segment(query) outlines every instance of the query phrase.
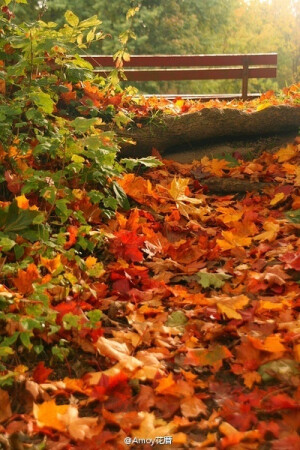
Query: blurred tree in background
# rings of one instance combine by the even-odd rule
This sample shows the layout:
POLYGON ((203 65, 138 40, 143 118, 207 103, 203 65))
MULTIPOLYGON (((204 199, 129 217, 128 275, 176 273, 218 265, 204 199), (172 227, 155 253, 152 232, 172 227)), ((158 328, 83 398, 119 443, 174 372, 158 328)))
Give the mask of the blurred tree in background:
MULTIPOLYGON (((276 80, 250 80, 250 91, 256 92, 280 88, 300 81, 300 0, 143 0, 137 1, 125 0, 28 0, 28 5, 16 5, 15 12, 20 21, 32 19, 38 17, 45 21, 63 21, 63 14, 68 9, 72 9, 82 20, 96 14, 102 22, 102 30, 111 35, 111 37, 88 48, 87 53, 112 54, 119 48, 118 35, 128 27, 125 17, 128 9, 137 3, 141 5, 140 11, 134 19, 133 30, 136 35, 136 40, 130 40, 129 50, 131 54, 172 54, 278 52, 278 75, 276 80)), ((152 93, 166 92, 181 93, 216 93, 240 91, 239 81, 171 82, 137 84, 142 90, 152 93)))

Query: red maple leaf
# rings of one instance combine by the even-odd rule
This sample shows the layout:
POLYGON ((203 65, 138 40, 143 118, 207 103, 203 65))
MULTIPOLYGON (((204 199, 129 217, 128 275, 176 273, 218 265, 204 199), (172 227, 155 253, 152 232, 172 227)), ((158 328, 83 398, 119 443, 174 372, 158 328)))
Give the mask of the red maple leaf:
POLYGON ((78 227, 70 225, 69 227, 68 225, 67 231, 69 234, 69 240, 64 244, 64 248, 67 249, 71 248, 76 242, 77 240, 78 231, 78 227))
POLYGON ((296 252, 289 252, 283 255, 280 259, 282 261, 286 263, 285 265, 285 269, 293 269, 299 271, 300 271, 300 251, 296 252))
POLYGON ((139 248, 143 244, 146 239, 142 236, 137 235, 134 231, 121 230, 121 231, 115 233, 116 238, 114 242, 113 241, 113 246, 112 251, 119 256, 128 261, 137 262, 141 262, 143 259, 143 255, 139 248))
POLYGON ((42 361, 38 363, 38 364, 34 370, 32 375, 35 382, 39 383, 43 383, 47 380, 49 376, 53 371, 53 369, 45 367, 44 362, 42 361))

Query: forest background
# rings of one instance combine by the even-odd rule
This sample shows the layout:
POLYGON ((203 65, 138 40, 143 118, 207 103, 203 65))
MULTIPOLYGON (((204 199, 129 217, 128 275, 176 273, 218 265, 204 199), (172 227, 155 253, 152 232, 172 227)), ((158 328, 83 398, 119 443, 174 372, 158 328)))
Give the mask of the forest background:
MULTIPOLYGON (((278 74, 276 79, 258 80, 254 79, 250 81, 250 92, 263 92, 270 89, 276 90, 300 81, 300 0, 142 0, 138 1, 124 0, 29 0, 27 5, 16 5, 18 21, 31 21, 35 18, 40 18, 45 21, 54 21, 62 25, 65 10, 70 9, 83 20, 95 14, 102 22, 102 28, 111 38, 92 44, 85 52, 89 54, 114 54, 120 47, 118 35, 128 28, 126 13, 130 7, 140 5, 140 12, 133 18, 132 29, 136 38, 130 40, 128 49, 131 54, 182 54, 247 53, 278 52, 278 74)), ((217 81, 150 82, 136 85, 144 92, 151 93, 229 93, 239 91, 239 81, 217 81)))

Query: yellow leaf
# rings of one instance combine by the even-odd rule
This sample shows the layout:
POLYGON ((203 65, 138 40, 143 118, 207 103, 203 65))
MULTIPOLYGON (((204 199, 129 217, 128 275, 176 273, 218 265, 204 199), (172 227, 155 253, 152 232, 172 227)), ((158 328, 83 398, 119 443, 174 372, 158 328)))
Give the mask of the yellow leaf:
POLYGON ((40 258, 41 260, 41 265, 47 268, 51 274, 52 273, 55 272, 60 265, 61 263, 61 256, 59 253, 55 258, 51 259, 45 258, 41 256, 40 258))
POLYGON ((217 239, 217 243, 221 249, 225 250, 230 249, 237 247, 241 247, 250 246, 251 244, 251 238, 245 236, 239 235, 231 231, 223 231, 222 234, 225 240, 223 240, 217 239))
POLYGON ((296 362, 297 360, 300 364, 300 344, 296 344, 294 347, 294 351, 296 362))
POLYGON ((259 373, 254 371, 250 371, 252 372, 247 372, 242 375, 242 378, 243 376, 245 386, 251 389, 254 383, 260 383, 261 379, 261 377, 259 373))
POLYGON ((138 438, 145 439, 145 435, 149 439, 154 439, 158 436, 170 436, 177 430, 177 426, 172 422, 168 423, 161 419, 155 417, 154 413, 142 412, 139 413, 139 417, 142 417, 143 419, 138 430, 132 430, 132 435, 138 438))
POLYGON ((231 208, 219 207, 217 210, 217 211, 222 213, 222 215, 218 216, 218 220, 219 219, 224 223, 236 222, 240 220, 242 217, 244 212, 242 211, 236 211, 235 209, 231 208))
POLYGON ((272 106, 272 104, 270 103, 261 103, 263 104, 259 104, 256 109, 256 111, 260 111, 272 106))
POLYGON ((227 318, 232 319, 238 319, 236 320, 242 319, 242 316, 240 314, 230 307, 224 304, 220 303, 217 304, 217 305, 219 312, 227 316, 227 318))
POLYGON ((20 374, 22 374, 29 370, 27 366, 23 365, 19 365, 14 368, 14 372, 16 372, 20 374))
POLYGON ((228 161, 224 160, 214 159, 211 160, 206 156, 201 159, 201 163, 207 171, 214 175, 219 176, 223 176, 224 173, 223 170, 228 168, 228 161))
POLYGON ((182 414, 184 417, 193 418, 197 417, 200 413, 206 415, 207 411, 207 407, 206 406, 202 400, 194 396, 192 397, 188 397, 182 400, 180 406, 182 414))
POLYGON ((17 202, 18 207, 21 209, 28 209, 29 207, 29 200, 24 196, 26 195, 20 195, 22 196, 17 196, 15 199, 17 202))
POLYGON ((142 362, 137 359, 129 354, 130 352, 126 344, 118 342, 113 339, 108 339, 101 337, 97 340, 96 347, 101 355, 106 356, 112 359, 119 361, 121 366, 130 371, 134 371, 139 367, 143 366, 142 362))
POLYGON ((89 269, 93 267, 96 263, 97 262, 97 258, 90 256, 88 256, 85 262, 85 263, 88 268, 89 269))
POLYGON ((263 241, 267 240, 270 242, 272 242, 276 238, 280 228, 280 225, 277 223, 270 220, 265 222, 264 225, 265 232, 261 233, 253 238, 255 240, 263 241))
POLYGON ((190 180, 188 179, 190 178, 178 178, 176 177, 172 180, 169 192, 171 196, 174 200, 181 200, 182 196, 185 196, 185 192, 190 180))
POLYGON ((33 414, 36 420, 39 427, 43 427, 46 426, 55 429, 59 431, 65 431, 66 427, 65 423, 59 419, 59 414, 62 415, 68 411, 69 405, 56 405, 55 400, 51 400, 40 404, 33 404, 33 414))
POLYGON ((282 304, 284 303, 277 303, 269 301, 265 301, 261 300, 259 303, 259 310, 282 310, 284 305, 282 304))
POLYGON ((171 373, 166 377, 160 378, 158 382, 158 385, 155 390, 158 393, 162 393, 166 390, 170 388, 171 386, 175 385, 175 382, 173 378, 173 374, 171 373))
POLYGON ((285 196, 283 192, 279 193, 277 193, 270 202, 270 205, 273 206, 275 205, 285 198, 285 196))
POLYGON ((242 318, 241 314, 236 311, 237 310, 244 308, 249 302, 249 298, 245 295, 237 295, 239 296, 222 298, 219 300, 218 298, 217 305, 218 309, 221 313, 226 315, 228 319, 238 319, 236 320, 242 319, 242 318))
POLYGON ((287 161, 293 158, 297 155, 298 151, 298 147, 292 144, 289 144, 288 146, 279 150, 275 155, 277 158, 279 163, 287 161))
POLYGON ((271 353, 284 352, 286 349, 282 343, 281 342, 282 340, 280 336, 276 334, 275 334, 268 336, 263 342, 258 339, 251 336, 248 337, 254 348, 271 353))

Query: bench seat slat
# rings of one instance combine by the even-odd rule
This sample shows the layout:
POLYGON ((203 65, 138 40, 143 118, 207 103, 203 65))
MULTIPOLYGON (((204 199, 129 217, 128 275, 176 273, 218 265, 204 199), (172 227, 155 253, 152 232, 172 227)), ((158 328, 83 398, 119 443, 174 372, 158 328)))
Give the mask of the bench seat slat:
MULTIPOLYGON (((125 75, 129 81, 167 81, 190 80, 207 80, 212 79, 216 80, 225 79, 241 79, 243 76, 243 69, 233 68, 224 68, 220 69, 169 69, 139 70, 125 70, 125 75)), ((248 73, 248 78, 272 78, 276 77, 276 68, 249 68, 248 73)), ((108 75, 106 71, 100 70, 95 73, 104 76, 108 75)))
MULTIPOLYGON (((245 60, 245 57, 247 57, 249 65, 277 65, 277 53, 269 53, 267 54, 250 54, 244 55, 240 54, 204 55, 132 55, 129 62, 124 62, 124 67, 185 67, 191 67, 195 66, 199 67, 214 66, 242 66, 245 60)), ((87 56, 83 55, 82 57, 93 65, 93 67, 114 67, 115 64, 112 56, 96 55, 91 55, 87 56)))

